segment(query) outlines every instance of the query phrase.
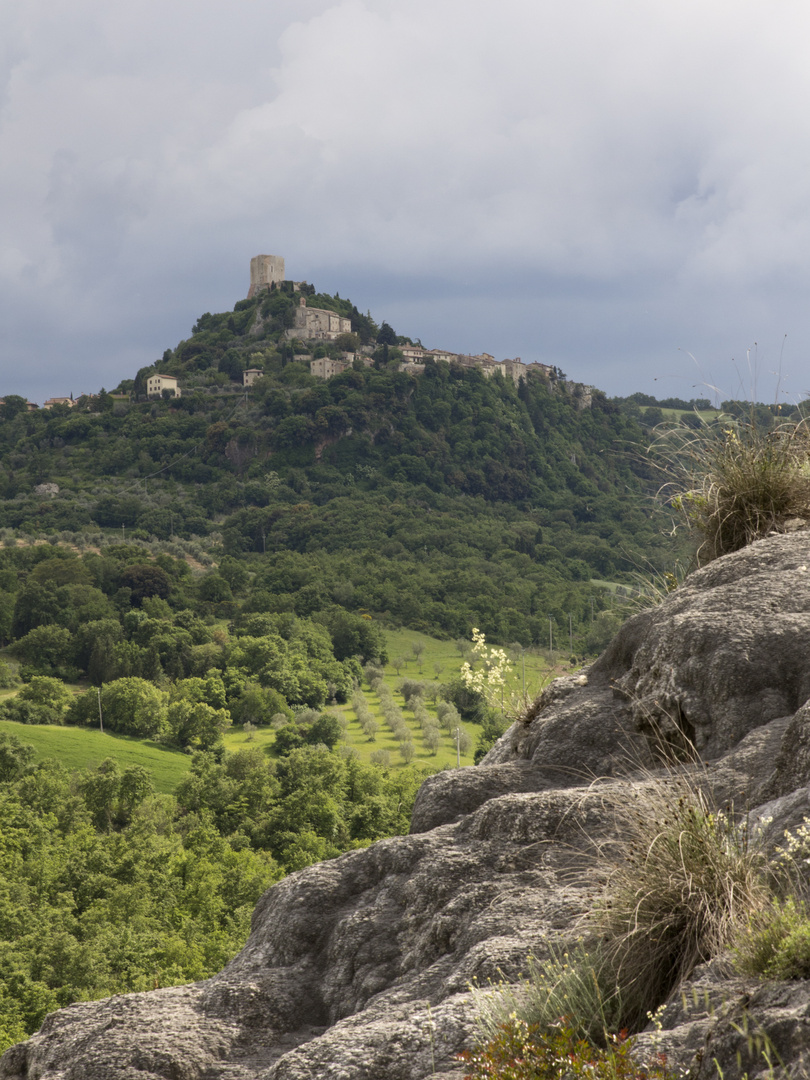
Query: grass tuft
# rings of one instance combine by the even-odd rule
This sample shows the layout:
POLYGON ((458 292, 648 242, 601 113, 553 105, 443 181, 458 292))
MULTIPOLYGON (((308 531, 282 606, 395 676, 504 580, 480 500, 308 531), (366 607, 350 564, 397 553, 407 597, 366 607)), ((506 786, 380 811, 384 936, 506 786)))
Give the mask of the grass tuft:
POLYGON ((810 520, 810 431, 804 422, 765 432, 754 423, 728 421, 722 424, 703 424, 696 430, 687 426, 669 427, 661 433, 651 449, 668 479, 661 490, 696 538, 698 564, 704 564, 784 528, 790 519, 810 520))
POLYGON ((621 990, 598 951, 588 949, 581 943, 564 952, 552 952, 546 960, 540 961, 532 955, 528 957, 526 975, 516 983, 501 983, 487 989, 474 988, 479 1029, 484 1040, 494 1039, 502 1025, 510 1018, 516 1018, 530 1026, 548 1029, 563 1020, 578 1038, 584 1038, 593 1044, 604 1044, 611 1033, 620 1030, 622 1022, 621 990))
MULTIPOLYGON (((772 879, 756 835, 751 837, 747 821, 715 809, 691 777, 673 772, 663 778, 652 778, 637 785, 628 800, 626 787, 610 808, 616 817, 619 842, 599 850, 597 871, 602 877, 602 893, 581 927, 588 936, 581 945, 542 961, 529 957, 526 976, 517 983, 475 991, 482 1048, 499 1046, 502 1039, 510 1040, 519 1027, 545 1045, 554 1029, 563 1025, 575 1040, 583 1039, 596 1050, 609 1050, 620 1032, 639 1032, 676 986, 700 964, 728 950, 772 904, 772 879)), ((475 1075, 512 1076, 507 1071, 475 1075)))
POLYGON ((592 918, 595 931, 602 937, 604 956, 622 991, 622 1026, 639 1031, 648 1016, 697 965, 727 950, 755 914, 767 908, 771 897, 764 854, 749 833, 747 822, 712 807, 703 792, 684 777, 673 776, 637 786, 633 799, 616 807, 622 849, 607 871, 603 893, 592 918))

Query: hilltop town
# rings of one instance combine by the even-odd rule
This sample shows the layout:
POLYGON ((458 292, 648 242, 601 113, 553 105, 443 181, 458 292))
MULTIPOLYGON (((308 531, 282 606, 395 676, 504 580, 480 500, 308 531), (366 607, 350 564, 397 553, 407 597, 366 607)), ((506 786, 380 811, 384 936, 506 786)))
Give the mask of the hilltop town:
MULTIPOLYGON (((294 348, 297 341, 313 351, 292 352, 292 359, 308 364, 311 376, 327 380, 357 365, 372 367, 375 362, 374 354, 382 342, 361 344, 353 333, 352 320, 333 310, 308 304, 308 296, 315 291, 307 282, 287 280, 284 257, 275 255, 257 255, 250 260, 250 282, 247 299, 251 300, 260 293, 281 290, 297 297, 290 325, 285 328, 283 337, 294 348), (318 344, 333 346, 325 356, 317 348, 318 344)), ((428 348, 395 335, 392 341, 383 345, 388 362, 398 362, 400 371, 415 376, 423 374, 426 363, 440 362, 479 370, 486 379, 498 375, 517 384, 528 377, 540 378, 548 384, 562 383, 566 378, 557 367, 537 362, 526 363, 519 357, 497 360, 490 353, 464 354, 441 348, 428 348)), ((182 389, 177 375, 150 371, 141 392, 148 399, 181 397, 182 389)), ((71 408, 81 399, 90 400, 98 395, 84 394, 77 397, 50 397, 41 406, 47 410, 59 405, 71 408)), ((260 367, 249 367, 241 373, 242 386, 251 387, 264 373, 260 367)), ((590 388, 577 385, 576 399, 587 406, 590 388)), ((40 406, 33 402, 25 402, 28 412, 39 410, 40 406)), ((250 334, 262 329, 260 317, 250 334)), ((111 396, 129 398, 128 393, 111 396)))
MULTIPOLYGON (((352 330, 351 321, 332 311, 308 306, 304 282, 289 282, 286 278, 284 257, 272 255, 259 255, 251 258, 248 300, 263 290, 272 291, 285 285, 300 293, 292 327, 285 331, 289 340, 334 342, 352 330)), ((444 362, 480 370, 487 379, 496 374, 511 379, 516 385, 529 374, 540 377, 547 381, 555 381, 561 376, 556 367, 539 363, 525 364, 520 357, 498 361, 489 353, 463 354, 439 348, 427 349, 420 344, 396 344, 395 349, 403 371, 416 375, 424 371, 425 362, 444 362)), ((345 371, 357 361, 367 366, 372 366, 373 345, 366 345, 354 350, 343 350, 339 356, 327 356, 310 359, 306 354, 295 359, 309 360, 311 374, 316 377, 327 378, 345 371)), ((255 369, 245 372, 245 384, 250 386, 261 373, 255 369)))

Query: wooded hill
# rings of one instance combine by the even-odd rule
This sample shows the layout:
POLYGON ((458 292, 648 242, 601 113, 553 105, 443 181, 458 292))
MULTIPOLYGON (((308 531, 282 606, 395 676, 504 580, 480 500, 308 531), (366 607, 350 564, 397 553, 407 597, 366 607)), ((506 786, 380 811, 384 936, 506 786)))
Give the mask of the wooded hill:
MULTIPOLYGON (((118 388, 122 398, 103 393, 74 406, 29 413, 7 397, 0 426, 0 524, 36 536, 115 529, 127 540, 204 538, 216 561, 226 554, 248 572, 251 610, 309 615, 336 604, 441 636, 467 636, 473 624, 498 641, 547 642, 550 618, 554 634, 568 632, 570 619, 580 639, 609 596, 590 579, 622 581, 641 569, 663 569, 671 560, 671 546, 652 510, 656 482, 644 459, 645 432, 640 424, 596 389, 587 408, 576 383, 529 378, 518 385, 455 365, 429 363, 418 378, 400 371, 397 344, 378 344, 371 369, 360 365, 327 380, 313 378, 301 356, 318 356, 379 337, 405 342, 339 297, 310 296, 310 305, 335 308, 352 319, 352 342, 318 343, 289 342, 284 335, 295 302, 289 293, 279 289, 236 304, 233 314, 202 315, 189 338, 118 388), (156 371, 179 377, 182 398, 144 401, 145 380, 156 371), (242 388, 242 371, 259 367, 265 374, 249 391, 242 388), (42 482, 59 485, 55 497, 35 493, 42 482)), ((220 570, 210 570, 198 585, 208 601, 227 605, 234 599, 234 582, 220 570)), ((0 621, 0 635, 8 639, 9 626, 0 621)))

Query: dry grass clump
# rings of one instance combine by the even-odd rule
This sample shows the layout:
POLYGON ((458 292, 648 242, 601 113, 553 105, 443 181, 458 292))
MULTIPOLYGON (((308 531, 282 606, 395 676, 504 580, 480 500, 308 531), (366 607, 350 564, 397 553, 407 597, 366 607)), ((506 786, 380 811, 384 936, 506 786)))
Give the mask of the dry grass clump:
POLYGON ((768 907, 771 899, 765 855, 749 834, 747 821, 713 808, 702 791, 687 778, 672 777, 639 785, 630 801, 616 807, 622 850, 605 873, 603 894, 592 917, 592 926, 600 936, 602 953, 622 992, 623 1026, 638 1031, 648 1016, 697 965, 725 951, 738 937, 754 915, 768 907))
POLYGON ((626 787, 609 807, 616 816, 616 840, 600 851, 596 872, 602 876, 600 894, 581 926, 583 944, 542 961, 529 957, 526 976, 517 983, 476 991, 480 1026, 484 1041, 494 1039, 502 1026, 515 1019, 542 1031, 562 1022, 578 1037, 603 1047, 620 1031, 638 1032, 674 989, 699 964, 729 950, 773 900, 767 861, 756 839, 749 835, 748 822, 714 809, 692 775, 671 773, 662 779, 650 779, 637 785, 629 799, 626 787))
POLYGON ((788 520, 798 518, 810 521, 810 431, 804 422, 766 432, 753 423, 729 422, 722 424, 703 424, 697 430, 684 426, 669 428, 660 435, 651 449, 668 478, 662 491, 697 539, 697 563, 704 564, 720 556, 737 550, 775 531, 781 531, 788 520))

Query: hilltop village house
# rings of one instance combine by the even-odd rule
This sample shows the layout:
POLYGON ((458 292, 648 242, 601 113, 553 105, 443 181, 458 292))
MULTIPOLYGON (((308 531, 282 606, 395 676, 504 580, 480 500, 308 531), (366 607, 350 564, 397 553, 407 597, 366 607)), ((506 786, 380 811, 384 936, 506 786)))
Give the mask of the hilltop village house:
POLYGON ((169 391, 174 397, 181 397, 181 392, 177 378, 173 376, 160 374, 151 375, 147 380, 147 397, 161 397, 164 391, 169 391))
MULTIPOLYGON (((427 350, 420 346, 398 346, 404 357, 399 369, 414 376, 424 372, 425 361, 443 362, 480 370, 486 379, 496 375, 512 380, 515 385, 529 374, 551 381, 557 377, 552 366, 539 363, 525 364, 520 357, 497 361, 489 354, 469 355, 452 353, 441 349, 427 350)), ((342 359, 322 358, 310 361, 310 370, 313 377, 328 378, 350 368, 354 357, 345 353, 342 359)), ((363 356, 362 360, 367 365, 371 363, 370 358, 363 356)))
POLYGON ((335 312, 323 309, 306 307, 306 297, 300 296, 299 305, 294 312, 294 326, 286 331, 287 338, 305 340, 334 340, 342 334, 351 332, 351 320, 341 316, 335 312))

